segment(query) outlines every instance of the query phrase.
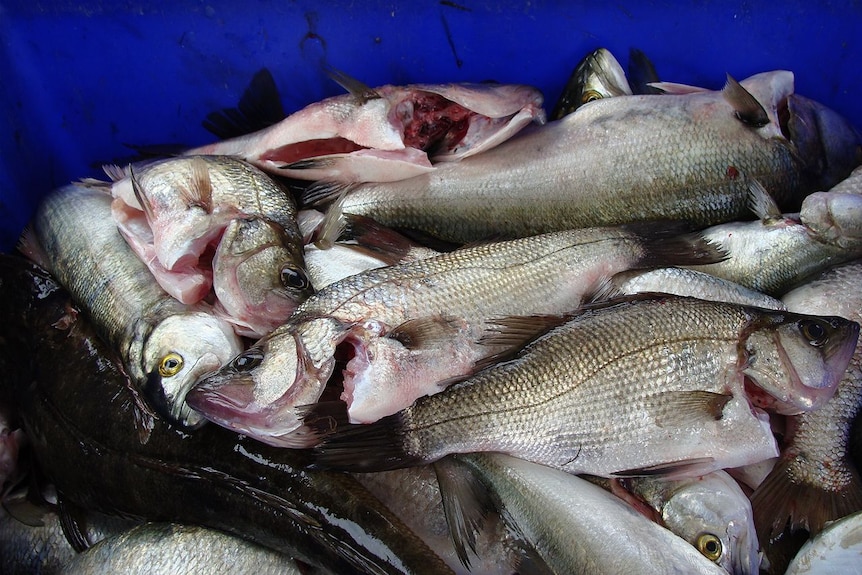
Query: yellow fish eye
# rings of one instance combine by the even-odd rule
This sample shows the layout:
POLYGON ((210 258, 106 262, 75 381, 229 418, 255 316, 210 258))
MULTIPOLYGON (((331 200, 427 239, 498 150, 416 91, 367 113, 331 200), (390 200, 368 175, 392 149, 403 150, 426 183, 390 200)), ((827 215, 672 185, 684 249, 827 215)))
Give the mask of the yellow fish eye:
POLYGON ((716 536, 710 533, 701 533, 696 540, 696 547, 705 557, 714 562, 715 562, 722 556, 722 545, 720 539, 716 536))
POLYGON ((183 368, 183 359, 178 353, 170 352, 162 359, 158 369, 160 377, 171 377, 177 374, 183 368))
POLYGON ((602 99, 601 95, 598 91, 594 90, 588 90, 584 92, 581 99, 583 104, 592 101, 602 99))

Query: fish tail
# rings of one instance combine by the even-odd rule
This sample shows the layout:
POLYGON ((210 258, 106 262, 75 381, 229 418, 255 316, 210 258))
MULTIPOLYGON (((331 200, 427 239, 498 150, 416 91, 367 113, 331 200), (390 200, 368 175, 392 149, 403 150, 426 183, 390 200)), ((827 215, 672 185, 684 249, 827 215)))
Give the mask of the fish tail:
POLYGON ((644 252, 637 266, 645 268, 676 266, 695 266, 716 263, 727 259, 728 255, 723 248, 711 242, 702 236, 698 231, 668 238, 662 237, 646 237, 642 239, 644 252))
POLYGON ((346 405, 339 401, 314 403, 302 409, 300 416, 306 426, 316 430, 324 439, 314 450, 312 468, 357 472, 373 472, 397 469, 419 465, 427 462, 423 458, 408 452, 404 428, 404 412, 399 412, 369 424, 350 424, 347 419, 346 405))
POLYGON ((848 462, 842 471, 846 481, 840 488, 831 489, 809 483, 795 481, 791 465, 795 459, 789 458, 780 460, 766 478, 751 496, 751 500, 755 523, 760 541, 764 543, 769 541, 782 532, 789 525, 791 533, 803 529, 807 530, 812 536, 819 532, 828 521, 832 521, 862 509, 862 480, 857 470, 848 462))

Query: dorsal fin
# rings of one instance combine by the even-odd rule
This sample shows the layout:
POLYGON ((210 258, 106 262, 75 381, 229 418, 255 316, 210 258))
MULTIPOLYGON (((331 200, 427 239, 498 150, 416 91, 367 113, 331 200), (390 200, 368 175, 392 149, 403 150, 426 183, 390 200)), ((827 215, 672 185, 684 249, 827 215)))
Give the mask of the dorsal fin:
POLYGON ((328 76, 351 94, 361 104, 373 99, 376 99, 381 97, 375 90, 358 80, 335 68, 330 68, 326 71, 328 76))

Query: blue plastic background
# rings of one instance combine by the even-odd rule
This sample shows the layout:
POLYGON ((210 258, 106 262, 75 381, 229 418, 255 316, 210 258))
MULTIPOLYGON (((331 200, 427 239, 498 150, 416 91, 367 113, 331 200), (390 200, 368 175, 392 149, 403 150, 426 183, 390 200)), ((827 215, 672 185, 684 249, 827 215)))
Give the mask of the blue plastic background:
POLYGON ((533 84, 544 92, 548 108, 553 105, 574 66, 590 49, 607 46, 626 66, 630 47, 640 48, 653 60, 662 79, 719 88, 727 71, 739 79, 757 72, 784 67, 796 73, 796 91, 829 105, 862 127, 860 64, 862 60, 862 4, 855 2, 766 1, 728 2, 702 1, 684 3, 624 0, 613 2, 418 1, 414 2, 284 1, 178 1, 169 2, 0 2, 0 250, 9 250, 42 196, 55 187, 84 176, 101 176, 99 165, 130 154, 124 143, 143 144, 173 143, 200 144, 214 139, 199 124, 209 111, 234 106, 254 72, 265 66, 273 72, 287 112, 342 90, 322 73, 325 66, 333 66, 369 84, 492 80, 533 84))

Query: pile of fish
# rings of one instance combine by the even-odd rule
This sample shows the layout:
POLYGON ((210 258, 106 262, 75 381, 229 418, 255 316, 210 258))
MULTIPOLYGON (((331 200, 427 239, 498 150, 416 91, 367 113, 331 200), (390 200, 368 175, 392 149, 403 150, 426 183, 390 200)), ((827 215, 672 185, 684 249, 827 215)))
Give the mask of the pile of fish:
POLYGON ((237 109, 211 114, 206 124, 222 141, 167 157, 104 167, 109 179, 76 181, 46 195, 16 255, 0 255, 0 364, 7 375, 0 389, 1 570, 77 573, 153 571, 280 573, 814 573, 860 557, 862 372, 862 133, 836 113, 795 93, 791 71, 767 71, 714 90, 660 81, 646 57, 633 51, 628 75, 609 52, 600 48, 581 61, 548 121, 540 92, 528 86, 489 84, 367 86, 333 71, 347 91, 262 126, 252 117, 262 98, 278 101, 271 75, 259 72, 237 109))

